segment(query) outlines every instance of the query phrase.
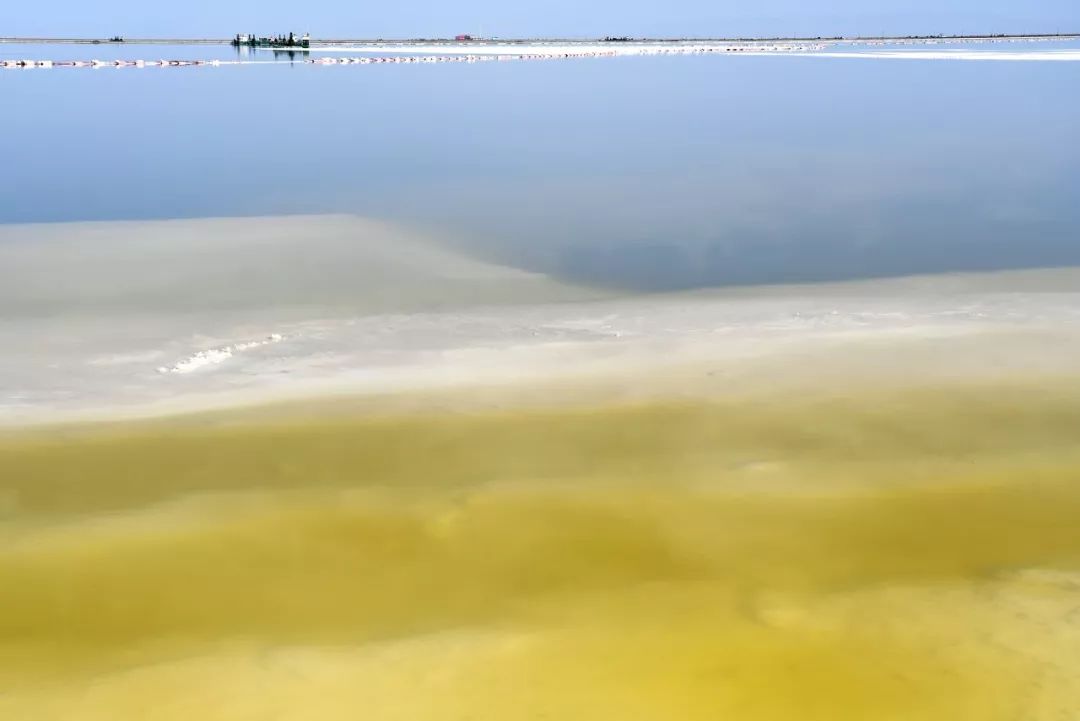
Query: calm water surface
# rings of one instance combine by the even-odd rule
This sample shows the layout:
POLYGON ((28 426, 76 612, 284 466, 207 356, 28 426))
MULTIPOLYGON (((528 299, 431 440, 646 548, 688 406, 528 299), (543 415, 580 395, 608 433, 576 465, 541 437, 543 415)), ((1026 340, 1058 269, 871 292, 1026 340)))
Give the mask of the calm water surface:
MULTIPOLYGON (((317 67, 302 63, 231 67, 6 71, 0 75, 0 93, 9 109, 0 148, 10 171, 0 205, 1 223, 345 212, 420 226, 479 257, 594 284, 643 290, 1080 263, 1080 213, 1074 200, 1080 183, 1079 107, 1076 63, 899 61, 813 58, 676 56, 548 62, 317 67)), ((237 58, 228 46, 0 45, 3 58, 237 58)), ((1075 43, 976 47, 1014 51, 1076 48, 1075 43)))
MULTIPOLYGON (((1063 721, 1080 709, 1080 379, 1080 267, 651 295, 654 290, 1080 263, 1078 63, 909 61, 855 58, 678 56, 547 62, 316 67, 305 63, 192 68, 0 70, 0 155, 8 171, 0 198, 0 719, 54 721, 297 719, 433 720, 1063 721), (301 403, 147 421, 145 416, 292 399, 301 403), (32 422, 123 417, 141 420, 34 432, 32 422)), ((0 53, 47 57, 232 58, 230 47, 0 46, 0 53)))

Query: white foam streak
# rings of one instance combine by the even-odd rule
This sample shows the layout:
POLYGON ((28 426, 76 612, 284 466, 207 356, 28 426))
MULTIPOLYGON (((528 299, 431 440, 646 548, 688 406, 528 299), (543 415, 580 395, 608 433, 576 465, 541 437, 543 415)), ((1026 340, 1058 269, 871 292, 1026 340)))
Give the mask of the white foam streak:
POLYGON ((158 372, 164 374, 186 374, 229 360, 236 353, 279 342, 283 340, 283 335, 274 333, 261 340, 245 342, 199 351, 181 360, 169 367, 158 367, 158 372))

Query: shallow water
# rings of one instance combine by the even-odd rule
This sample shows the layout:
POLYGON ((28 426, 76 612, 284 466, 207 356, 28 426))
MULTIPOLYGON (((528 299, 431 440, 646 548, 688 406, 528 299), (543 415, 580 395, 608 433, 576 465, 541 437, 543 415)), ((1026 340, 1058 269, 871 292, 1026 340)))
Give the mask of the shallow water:
MULTIPOLYGON (((1080 324, 1075 63, 775 57, 676 57, 466 65, 326 67, 302 65, 2 72, 3 99, 14 107, 0 149, 20 175, 0 197, 0 718, 21 719, 417 719, 1064 720, 1080 703, 1080 378, 1080 324)), ((141 53, 144 47, 59 46, 18 52, 141 53)))
POLYGON ((286 413, 254 421, 223 416, 10 439, 0 446, 0 462, 8 470, 0 574, 6 592, 0 709, 10 717, 161 718, 317 713, 322 718, 411 718, 680 718, 807 719, 1053 719, 1075 706, 1080 587, 1079 385, 1064 381, 795 399, 355 418, 348 413, 288 423, 286 413))
POLYGON ((0 226, 0 398, 0 423, 6 425, 115 414, 148 414, 304 395, 349 392, 369 395, 481 385, 543 382, 554 377, 620 379, 626 393, 656 394, 656 368, 694 367, 683 393, 726 394, 814 374, 834 375, 841 366, 856 375, 879 364, 886 380, 916 376, 1039 377, 1072 369, 1080 352, 1080 276, 1075 268, 922 277, 848 284, 825 284, 626 296, 472 258, 446 248, 445 239, 390 223, 348 216, 297 216, 114 223, 68 223, 0 226))

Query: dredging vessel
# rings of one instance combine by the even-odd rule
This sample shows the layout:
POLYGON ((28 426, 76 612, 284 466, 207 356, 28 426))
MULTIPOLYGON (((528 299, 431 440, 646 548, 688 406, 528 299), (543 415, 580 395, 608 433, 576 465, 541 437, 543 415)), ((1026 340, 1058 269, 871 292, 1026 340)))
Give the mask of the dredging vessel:
POLYGON ((232 46, 241 47, 283 48, 290 49, 306 49, 310 47, 310 36, 306 33, 302 36, 298 36, 291 32, 287 36, 283 35, 271 37, 257 37, 252 34, 237 34, 231 42, 232 46))

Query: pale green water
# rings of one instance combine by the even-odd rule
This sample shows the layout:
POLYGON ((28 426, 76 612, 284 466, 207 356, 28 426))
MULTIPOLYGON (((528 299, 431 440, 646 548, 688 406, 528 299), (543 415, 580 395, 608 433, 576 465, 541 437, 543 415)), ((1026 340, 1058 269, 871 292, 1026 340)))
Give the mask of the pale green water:
POLYGON ((1048 719, 1077 705, 1080 576, 1080 396, 1075 382, 865 393, 856 400, 802 399, 413 415, 363 418, 345 412, 290 422, 287 410, 262 420, 164 422, 9 438, 0 448, 5 477, 0 580, 3 597, 0 713, 9 718, 293 718, 446 719, 580 718, 687 719, 1048 719))

